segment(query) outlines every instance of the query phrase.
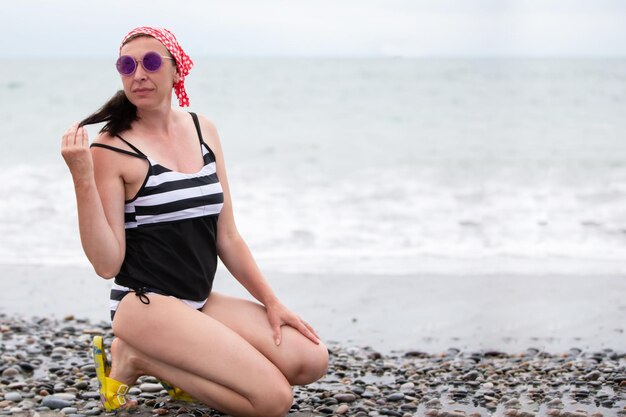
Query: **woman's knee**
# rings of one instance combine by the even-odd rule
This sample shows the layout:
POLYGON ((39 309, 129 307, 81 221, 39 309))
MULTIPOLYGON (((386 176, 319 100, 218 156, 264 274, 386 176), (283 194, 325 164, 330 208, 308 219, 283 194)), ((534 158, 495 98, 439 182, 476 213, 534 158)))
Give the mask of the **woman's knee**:
POLYGON ((325 345, 321 341, 320 344, 309 349, 303 350, 294 364, 291 369, 288 370, 289 375, 285 375, 292 385, 305 385, 316 381, 323 377, 327 372, 329 359, 328 351, 325 345))
POLYGON ((288 383, 284 382, 285 383, 267 384, 271 387, 271 391, 263 393, 260 400, 253 406, 259 417, 283 417, 288 413, 293 403, 293 392, 291 387, 288 383))

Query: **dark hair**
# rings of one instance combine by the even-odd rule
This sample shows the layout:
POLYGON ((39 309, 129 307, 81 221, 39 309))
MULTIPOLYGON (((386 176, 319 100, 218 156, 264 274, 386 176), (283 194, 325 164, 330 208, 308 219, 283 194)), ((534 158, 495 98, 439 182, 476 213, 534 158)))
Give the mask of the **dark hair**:
MULTIPOLYGON (((126 130, 130 129, 132 122, 139 119, 136 106, 129 101, 123 90, 119 90, 99 109, 95 112, 81 121, 79 124, 80 127, 91 124, 106 122, 100 133, 109 133, 112 137, 126 130)), ((144 34, 137 34, 128 38, 124 43, 125 44, 139 37, 151 37, 150 35, 144 34)), ((174 61, 173 61, 177 70, 175 59, 174 61)), ((170 52, 167 53, 172 56, 170 52)))
POLYGON ((107 122, 99 133, 109 133, 112 137, 126 130, 130 129, 132 122, 138 120, 137 110, 136 106, 129 101, 124 91, 119 90, 99 109, 95 112, 81 121, 78 125, 82 127, 86 125, 107 122))

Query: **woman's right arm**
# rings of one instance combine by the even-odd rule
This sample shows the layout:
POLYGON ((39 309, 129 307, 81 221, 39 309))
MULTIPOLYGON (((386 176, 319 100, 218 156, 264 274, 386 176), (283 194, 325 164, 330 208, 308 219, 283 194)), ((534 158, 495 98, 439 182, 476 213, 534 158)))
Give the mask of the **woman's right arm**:
POLYGON ((98 275, 104 278, 109 279, 117 275, 122 264, 125 252, 124 207, 125 194, 123 178, 119 167, 111 156, 95 150, 90 150, 87 133, 85 129, 74 124, 65 133, 62 138, 61 153, 71 173, 75 189, 81 242, 85 253, 98 275))

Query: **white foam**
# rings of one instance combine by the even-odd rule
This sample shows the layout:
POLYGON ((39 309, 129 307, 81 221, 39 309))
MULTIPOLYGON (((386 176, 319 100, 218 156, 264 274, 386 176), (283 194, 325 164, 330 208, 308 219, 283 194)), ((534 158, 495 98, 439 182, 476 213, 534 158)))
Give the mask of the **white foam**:
MULTIPOLYGON (((260 182, 246 177, 236 169, 231 174, 237 220, 240 230, 258 259, 273 269, 291 271, 297 270, 408 273, 420 272, 426 269, 443 270, 464 269, 470 262, 482 270, 481 262, 490 270, 524 268, 535 263, 570 271, 568 263, 604 263, 617 271, 626 245, 626 235, 623 230, 626 195, 620 186, 613 189, 567 188, 553 184, 538 188, 511 188, 499 183, 474 187, 435 184, 432 178, 424 181, 409 177, 410 172, 388 172, 364 171, 354 177, 311 181, 297 176, 283 177, 269 173, 260 182)), ((0 263, 85 264, 78 235, 76 211, 71 179, 64 166, 20 166, 9 168, 0 176, 1 192, 8 197, 0 207, 0 233, 3 237, 0 247, 0 263)))

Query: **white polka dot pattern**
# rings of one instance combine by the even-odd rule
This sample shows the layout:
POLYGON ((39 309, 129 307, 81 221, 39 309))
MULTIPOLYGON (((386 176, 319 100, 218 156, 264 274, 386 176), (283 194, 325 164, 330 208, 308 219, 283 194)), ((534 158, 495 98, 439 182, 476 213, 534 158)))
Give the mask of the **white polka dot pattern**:
POLYGON ((177 66, 180 78, 178 82, 174 84, 174 89, 181 107, 189 106, 189 98, 185 89, 184 80, 193 66, 193 62, 189 56, 185 53, 172 32, 164 28, 157 28, 144 26, 138 27, 129 32, 124 38, 120 47, 120 52, 122 47, 129 38, 135 35, 144 34, 151 36, 158 40, 165 46, 175 59, 177 66))

